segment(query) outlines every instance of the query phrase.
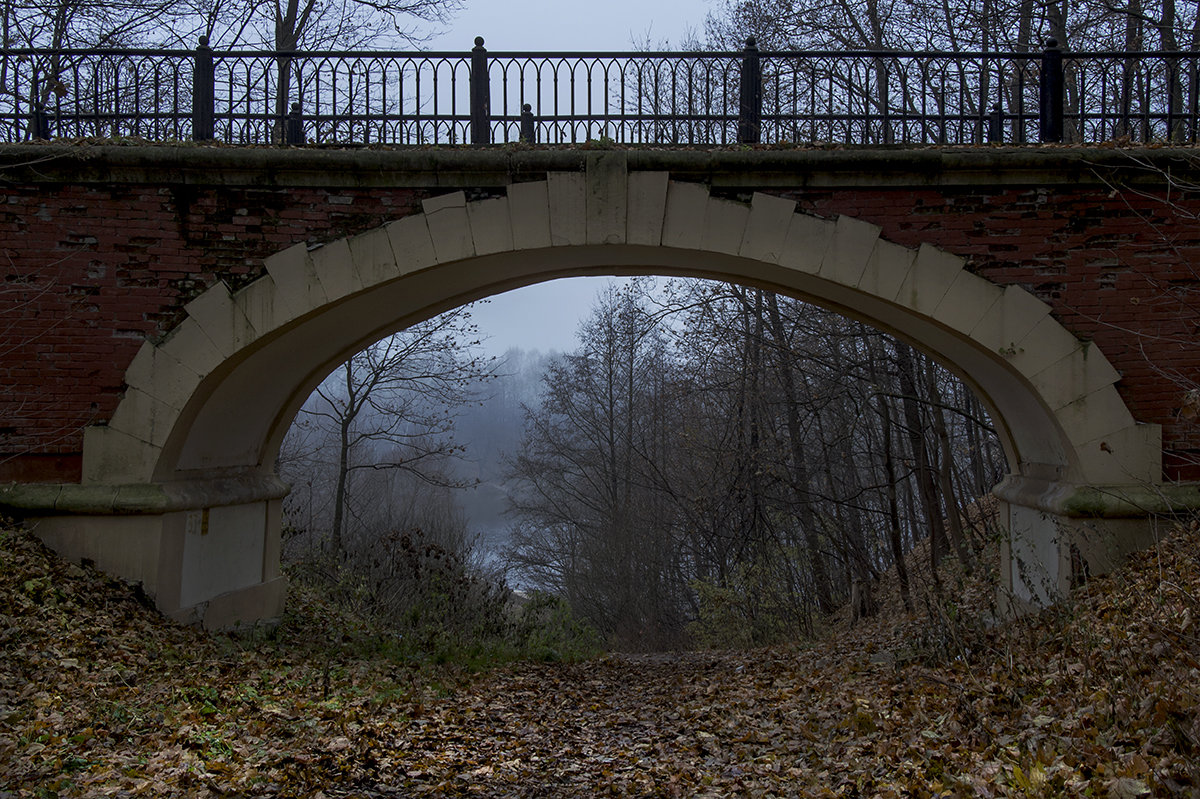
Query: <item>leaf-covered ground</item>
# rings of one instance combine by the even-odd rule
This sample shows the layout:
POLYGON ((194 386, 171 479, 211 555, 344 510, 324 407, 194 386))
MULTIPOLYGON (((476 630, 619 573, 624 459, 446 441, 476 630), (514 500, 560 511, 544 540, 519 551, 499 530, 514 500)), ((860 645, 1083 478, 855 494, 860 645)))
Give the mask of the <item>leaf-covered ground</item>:
POLYGON ((1194 527, 1179 532, 1114 575, 1093 580, 1057 610, 988 631, 973 623, 959 593, 959 605, 927 605, 914 617, 895 613, 851 628, 836 625, 829 638, 801 649, 608 657, 576 664, 520 664, 471 675, 446 666, 413 667, 387 658, 350 619, 331 615, 303 597, 274 641, 249 642, 215 638, 165 622, 125 587, 94 572, 59 561, 23 534, 0 534, 0 796, 594 796, 1200 796, 1200 535, 1194 527))

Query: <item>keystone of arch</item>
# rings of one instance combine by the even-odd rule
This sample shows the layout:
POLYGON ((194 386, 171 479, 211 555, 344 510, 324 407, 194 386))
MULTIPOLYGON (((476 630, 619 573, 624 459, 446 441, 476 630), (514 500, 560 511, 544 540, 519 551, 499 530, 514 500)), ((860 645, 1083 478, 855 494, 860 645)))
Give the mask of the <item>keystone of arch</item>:
MULTIPOLYGON (((968 271, 960 258, 927 244, 913 250, 882 239, 876 225, 844 216, 829 221, 798 212, 793 201, 757 192, 748 203, 713 196, 704 184, 672 181, 666 172, 627 172, 619 153, 589 159, 587 172, 549 173, 545 180, 510 185, 504 196, 468 201, 463 191, 427 199, 419 213, 311 250, 301 243, 265 259, 266 274, 234 294, 220 282, 186 305, 187 318, 159 343, 145 342, 126 373, 127 391, 108 425, 85 431, 84 482, 91 484, 145 483, 169 479, 198 405, 259 346, 317 318, 329 306, 417 273, 482 257, 571 248, 604 247, 639 248, 650 264, 672 262, 684 274, 688 256, 721 256, 731 264, 727 276, 772 284, 849 311, 870 300, 876 310, 869 320, 905 335, 905 320, 920 320, 924 335, 908 335, 935 352, 967 346, 994 369, 1008 370, 1011 390, 1027 392, 1023 405, 1051 420, 1061 435, 1063 453, 1029 461, 1028 469, 1092 485, 1161 482, 1161 441, 1157 425, 1137 425, 1115 389, 1119 374, 1096 348, 1077 339, 1051 316, 1049 307, 1018 286, 999 287, 968 271)), ((1006 399, 985 392, 985 401, 995 409, 1006 399)), ((1011 427, 1025 422, 1011 413, 1002 421, 1011 427)), ((1026 468, 1023 454, 1010 452, 1010 460, 1026 468)))

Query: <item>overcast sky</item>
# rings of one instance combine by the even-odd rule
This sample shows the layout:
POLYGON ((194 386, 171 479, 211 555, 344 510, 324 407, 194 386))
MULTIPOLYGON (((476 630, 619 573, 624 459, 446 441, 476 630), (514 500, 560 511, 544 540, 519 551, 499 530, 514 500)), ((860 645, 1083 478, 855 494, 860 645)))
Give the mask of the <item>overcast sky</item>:
POLYGON ((691 30, 702 31, 705 18, 711 7, 708 0, 556 0, 467 0, 464 9, 456 15, 443 33, 429 43, 430 50, 470 50, 475 36, 484 36, 487 49, 498 51, 625 50, 636 40, 680 42, 691 30))
MULTIPOLYGON (((626 50, 635 41, 680 42, 692 31, 702 31, 710 0, 557 0, 468 0, 466 7, 427 47, 434 50, 470 50, 476 36, 483 36, 489 51, 626 50)), ((489 303, 475 307, 472 317, 488 340, 488 350, 499 355, 512 346, 528 349, 569 351, 575 344, 574 334, 580 317, 590 312, 595 292, 607 282, 604 278, 578 278, 548 282, 491 298, 489 303)))

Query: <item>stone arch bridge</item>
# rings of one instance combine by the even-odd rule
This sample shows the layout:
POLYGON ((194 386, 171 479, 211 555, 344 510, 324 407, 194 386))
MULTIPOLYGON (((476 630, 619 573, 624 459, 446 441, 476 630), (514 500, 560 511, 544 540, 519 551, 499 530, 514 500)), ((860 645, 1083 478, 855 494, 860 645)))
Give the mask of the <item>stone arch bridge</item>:
POLYGON ((1191 420, 1197 415, 1200 234, 1196 153, 1189 149, 1037 148, 610 150, 527 148, 357 150, 41 144, 0 147, 0 252, 4 278, 0 301, 0 504, 29 520, 51 547, 143 585, 163 611, 217 628, 278 615, 286 592, 279 571, 280 506, 287 489, 272 471, 279 444, 300 404, 333 367, 373 340, 470 300, 559 276, 651 274, 718 278, 768 287, 869 322, 917 345, 963 377, 991 410, 1007 454, 1010 475, 995 489, 1009 534, 1001 573, 1016 603, 1049 601, 1072 582, 1074 569, 1103 570, 1125 551, 1151 540, 1157 516, 1200 505, 1200 431, 1191 420))

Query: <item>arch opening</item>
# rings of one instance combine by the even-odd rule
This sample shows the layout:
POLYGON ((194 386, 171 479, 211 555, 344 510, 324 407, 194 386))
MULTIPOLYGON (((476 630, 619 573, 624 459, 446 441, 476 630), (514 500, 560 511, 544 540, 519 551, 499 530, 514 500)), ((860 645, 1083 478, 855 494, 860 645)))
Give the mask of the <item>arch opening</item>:
MULTIPOLYGON (((872 325, 918 347, 960 376, 977 394, 998 426, 1011 471, 998 493, 1005 502, 1010 530, 1031 542, 1010 561, 1035 560, 1051 577, 1049 587, 1025 584, 1014 564, 1007 578, 1020 601, 1047 602, 1070 576, 1063 530, 1078 516, 1136 516, 1122 487, 1161 483, 1161 447, 1156 426, 1136 424, 1113 387, 1119 377, 1101 354, 1060 327, 1046 305, 1015 285, 1001 288, 972 274, 961 259, 927 245, 912 250, 884 241, 878 227, 846 217, 828 221, 796 212, 794 202, 758 193, 749 204, 715 197, 702 185, 672 182, 665 173, 550 174, 546 181, 511 185, 506 197, 468 202, 461 191, 425 202, 424 212, 312 251, 300 244, 266 260, 267 275, 233 295, 220 283, 187 306, 188 318, 161 343, 145 345, 127 372, 128 393, 108 426, 90 429, 85 439, 84 485, 121 487, 152 486, 161 494, 161 515, 145 515, 148 540, 161 522, 156 562, 128 566, 128 554, 114 559, 117 571, 154 571, 160 605, 216 623, 261 615, 260 598, 236 599, 261 584, 278 583, 279 499, 286 489, 273 479, 272 466, 285 431, 306 397, 333 368, 371 341, 459 305, 513 288, 562 277, 597 275, 663 275, 724 280, 796 297, 872 325), (216 580, 228 552, 250 539, 258 541, 242 559, 262 562, 260 584, 249 573, 216 580), (217 528, 230 531, 219 543, 195 544, 217 528), (1081 487, 1089 487, 1091 507, 1079 508, 1081 487)), ((73 534, 47 532, 61 544, 73 534)))

